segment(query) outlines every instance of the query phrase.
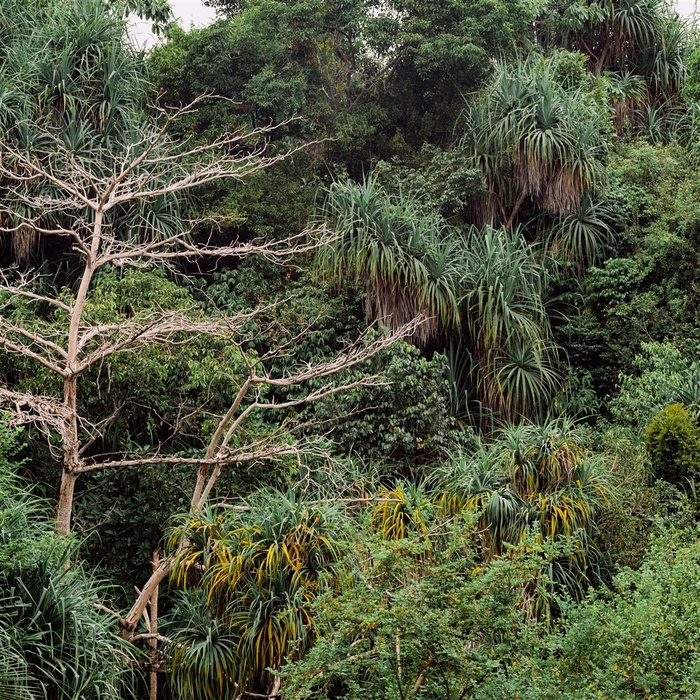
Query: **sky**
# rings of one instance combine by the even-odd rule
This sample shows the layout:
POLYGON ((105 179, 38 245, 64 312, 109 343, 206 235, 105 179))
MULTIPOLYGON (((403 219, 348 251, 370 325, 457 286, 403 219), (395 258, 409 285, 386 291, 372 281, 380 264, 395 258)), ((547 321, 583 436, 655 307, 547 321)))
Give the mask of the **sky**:
MULTIPOLYGON (((212 8, 204 6, 200 0, 170 0, 174 15, 178 20, 180 25, 187 29, 192 23, 196 26, 204 26, 215 19, 215 14, 212 8)), ((156 40, 150 32, 150 23, 146 22, 132 21, 134 38, 139 46, 151 46, 156 40)), ((691 16, 696 5, 700 6, 700 0, 676 0, 676 6, 680 14, 684 16, 691 16)))
MULTIPOLYGON (((171 0, 170 4, 173 10, 174 15, 181 26, 187 30, 192 23, 196 26, 203 26, 209 23, 215 19, 215 13, 212 8, 204 6, 200 0, 171 0)), ((156 41, 150 30, 150 22, 144 22, 136 20, 132 20, 131 24, 133 28, 132 34, 139 47, 150 46, 156 41)))
MULTIPOLYGON (((693 13, 697 0, 677 0, 676 6, 680 14, 684 16, 689 16, 693 13)), ((700 5, 700 3, 697 4, 700 5)))

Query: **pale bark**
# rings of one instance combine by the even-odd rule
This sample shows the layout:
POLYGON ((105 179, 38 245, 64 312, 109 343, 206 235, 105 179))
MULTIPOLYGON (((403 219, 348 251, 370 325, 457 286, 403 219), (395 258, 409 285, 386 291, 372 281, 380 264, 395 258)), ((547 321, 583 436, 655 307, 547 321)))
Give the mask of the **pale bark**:
MULTIPOLYGON (((159 588, 156 586, 151 597, 149 607, 150 628, 149 633, 153 636, 147 641, 150 648, 150 671, 149 696, 150 700, 157 700, 159 659, 158 654, 158 604, 159 588)), ((153 555, 152 566, 154 570, 158 568, 160 557, 158 550, 156 550, 153 555)))
POLYGON ((68 536, 70 532, 73 499, 77 474, 67 470, 65 465, 64 465, 56 514, 56 530, 59 535, 64 536, 68 536))
POLYGON ((126 639, 133 639, 136 628, 154 594, 158 591, 159 586, 171 572, 173 563, 173 556, 171 555, 160 560, 150 577, 142 589, 138 592, 137 597, 130 611, 120 622, 123 631, 122 634, 126 639))
MULTIPOLYGON (((242 330, 261 311, 196 319, 189 310, 154 311, 120 323, 93 323, 86 314, 98 271, 106 265, 139 267, 166 266, 172 261, 259 254, 281 262, 326 244, 329 238, 304 231, 281 241, 257 241, 220 247, 193 244, 187 237, 198 222, 189 222, 188 229, 163 238, 141 241, 117 236, 113 219, 115 208, 181 192, 222 179, 240 180, 289 156, 290 152, 266 157, 264 140, 270 129, 262 128, 246 134, 225 134, 208 144, 179 143, 167 136, 175 120, 195 110, 201 99, 176 110, 160 110, 162 124, 119 155, 107 156, 91 170, 90 163, 80 162, 50 133, 42 134, 55 150, 51 158, 38 159, 7 143, 0 143, 0 176, 11 190, 15 209, 8 198, 0 199, 0 232, 10 235, 28 225, 38 235, 67 236, 82 264, 79 286, 72 299, 69 293, 44 294, 32 276, 0 271, 0 349, 35 362, 59 380, 63 389, 54 396, 43 396, 0 385, 0 404, 10 412, 14 425, 32 423, 43 430, 63 467, 55 521, 58 534, 68 536, 78 475, 106 469, 135 468, 151 464, 189 464, 198 471, 191 502, 191 514, 203 508, 225 466, 303 453, 304 445, 288 443, 288 427, 234 448, 234 438, 249 418, 262 412, 284 411, 378 379, 372 376, 338 383, 332 377, 367 360, 397 340, 411 335, 425 319, 417 319, 389 334, 361 338, 327 361, 301 366, 287 374, 274 373, 275 352, 251 359, 245 354, 242 330), (236 346, 249 371, 200 456, 184 457, 170 455, 162 444, 143 454, 94 455, 94 449, 120 410, 94 424, 79 414, 81 375, 117 355, 150 346, 188 342, 199 335, 227 339, 236 346), (25 304, 49 304, 59 320, 41 323, 8 313, 19 298, 25 304), (297 399, 281 402, 265 401, 263 387, 298 387, 314 380, 315 386, 297 399), (51 194, 43 193, 34 185, 41 180, 52 185, 51 194)), ((124 636, 131 640, 150 603, 152 623, 156 619, 158 587, 173 569, 174 553, 159 560, 122 624, 124 636)), ((288 355, 309 330, 307 325, 277 352, 288 355)), ((157 629, 151 629, 147 638, 158 640, 157 629)))

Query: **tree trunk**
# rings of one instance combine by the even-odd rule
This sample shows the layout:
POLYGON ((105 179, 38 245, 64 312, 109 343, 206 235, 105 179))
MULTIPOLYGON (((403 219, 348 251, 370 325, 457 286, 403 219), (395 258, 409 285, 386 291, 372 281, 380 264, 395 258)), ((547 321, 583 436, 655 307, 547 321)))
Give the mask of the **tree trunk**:
POLYGON ((174 558, 172 555, 164 559, 161 559, 147 582, 139 594, 131 609, 127 615, 120 623, 122 627, 122 637, 128 640, 132 639, 137 626, 146 608, 160 584, 171 572, 174 558))
POLYGON ((64 376, 63 402, 67 413, 64 423, 62 438, 63 458, 63 471, 56 520, 56 530, 59 535, 67 537, 70 533, 73 498, 80 459, 80 440, 77 407, 78 357, 79 353, 78 337, 85 304, 95 269, 95 260, 100 246, 102 227, 103 211, 96 211, 90 250, 86 260, 79 289, 72 309, 68 332, 66 372, 64 376))
MULTIPOLYGON (((149 642, 150 650, 150 692, 149 696, 150 700, 157 700, 158 676, 158 639, 154 636, 149 642)), ((155 636, 158 632, 158 603, 159 587, 157 584, 150 599, 150 609, 151 633, 155 636)), ((153 571, 156 571, 160 562, 160 555, 158 550, 154 550, 152 565, 153 571)))
POLYGON ((514 223, 516 217, 527 195, 527 194, 524 188, 521 192, 512 209, 509 217, 504 226, 505 226, 506 231, 510 232, 514 223))
POLYGON ((68 412, 64 425, 62 438, 63 446, 63 466, 60 490, 56 516, 56 531, 61 537, 70 535, 73 499, 77 474, 76 470, 79 460, 79 442, 77 412, 77 376, 73 375, 64 379, 64 405, 68 412))
POLYGON ((75 485, 77 474, 71 471, 64 465, 56 514, 56 531, 59 535, 64 537, 70 535, 72 507, 75 485))

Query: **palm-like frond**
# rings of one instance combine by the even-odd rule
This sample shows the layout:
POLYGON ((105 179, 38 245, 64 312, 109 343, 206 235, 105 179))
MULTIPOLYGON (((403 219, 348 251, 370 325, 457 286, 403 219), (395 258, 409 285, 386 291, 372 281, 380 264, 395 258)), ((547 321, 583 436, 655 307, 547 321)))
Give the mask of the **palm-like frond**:
POLYGON ((469 394, 467 388, 472 370, 473 358, 467 347, 461 341, 452 338, 445 352, 447 363, 450 416, 459 419, 468 416, 469 394))
POLYGON ((265 687, 269 680, 267 668, 278 668, 291 653, 301 653, 313 638, 312 603, 319 594, 337 583, 346 534, 340 511, 329 503, 308 503, 296 493, 262 492, 249 501, 249 510, 220 512, 213 510, 184 518, 171 532, 170 547, 186 542, 174 565, 173 579, 182 585, 195 586, 201 593, 206 613, 178 643, 183 649, 174 652, 188 667, 172 679, 182 690, 183 698, 198 698, 197 689, 207 678, 216 677, 216 688, 235 682, 241 687, 265 687), (189 684, 185 677, 198 674, 200 679, 189 684))
POLYGON ((177 604, 177 617, 183 620, 183 625, 174 636, 173 643, 169 646, 170 686, 178 698, 197 698, 203 700, 216 700, 235 696, 239 671, 237 653, 238 640, 228 625, 207 613, 206 601, 199 595, 181 597, 177 604))
POLYGON ((550 328, 544 300, 547 286, 547 272, 531 246, 525 242, 519 231, 498 230, 487 226, 482 232, 473 228, 464 241, 465 268, 462 280, 463 293, 461 304, 463 324, 474 357, 473 380, 478 396, 487 408, 498 413, 505 419, 530 415, 537 412, 560 382, 555 362, 556 349, 549 340, 550 328))
POLYGON ((612 230, 606 219, 607 211, 603 203, 593 201, 587 193, 583 199, 579 210, 575 213, 565 217, 561 217, 551 232, 546 243, 547 247, 554 255, 558 255, 582 268, 586 268, 600 260, 613 238, 612 230))
POLYGON ((441 495, 439 501, 441 508, 449 514, 465 511, 478 514, 484 549, 488 558, 501 553, 503 542, 519 542, 526 531, 527 517, 527 505, 509 485, 500 449, 494 446, 481 445, 472 455, 459 454, 437 474, 437 490, 441 495))
POLYGON ((369 175, 359 184, 340 180, 329 187, 321 212, 322 223, 331 231, 330 241, 319 252, 316 263, 318 272, 335 285, 352 280, 365 288, 367 317, 391 328, 397 328, 419 316, 424 316, 426 321, 419 327, 416 338, 425 343, 442 329, 454 327, 458 322, 458 267, 455 256, 456 244, 448 234, 446 223, 439 216, 425 214, 414 199, 406 195, 390 196, 377 182, 375 177, 369 175))
POLYGON ((647 96, 647 87, 643 78, 627 70, 622 72, 614 72, 606 74, 608 93, 614 113, 613 121, 617 135, 622 135, 629 126, 634 126, 635 114, 642 102, 647 96))
POLYGON ((546 272, 531 248, 517 231, 513 233, 488 227, 482 230, 473 228, 464 241, 465 261, 462 284, 464 290, 461 302, 465 322, 471 335, 482 352, 489 347, 497 346, 514 331, 525 338, 539 338, 548 333, 547 320, 543 299, 546 283, 546 272))
POLYGON ((477 101, 465 109, 465 132, 460 144, 476 167, 481 167, 490 195, 490 201, 483 213, 484 223, 498 221, 510 228, 524 200, 528 200, 545 211, 556 214, 570 214, 578 209, 585 192, 594 190, 602 177, 601 161, 606 151, 605 114, 582 91, 566 87, 557 80, 555 59, 529 59, 516 66, 499 64, 494 80, 477 101))
MULTIPOLYGON (((644 99, 671 98, 678 93, 686 68, 686 56, 693 37, 692 25, 679 16, 675 3, 665 0, 609 0, 605 2, 565 3, 563 15, 542 17, 542 31, 539 37, 544 44, 557 48, 563 47, 571 51, 579 51, 588 57, 591 70, 599 76, 606 71, 622 74, 632 74, 645 82, 644 99)), ((621 109, 629 110, 629 102, 621 109)))
POLYGON ((512 339, 494 360, 482 377, 483 393, 489 405, 505 418, 536 416, 550 400, 561 385, 562 377, 556 366, 558 349, 554 344, 541 340, 533 340, 527 339, 523 341, 512 339))
POLYGON ((32 567, 4 572, 0 586, 4 592, 0 599, 0 629, 4 628, 14 637, 15 663, 19 655, 23 660, 21 667, 27 674, 27 691, 36 690, 40 697, 51 697, 60 700, 72 700, 79 697, 88 700, 116 700, 121 697, 123 680, 133 672, 129 660, 133 653, 129 646, 115 634, 113 619, 97 610, 99 587, 75 566, 66 569, 67 558, 45 551, 32 567))
POLYGON ((435 507, 424 485, 407 482, 399 482, 393 488, 380 491, 375 494, 376 502, 372 508, 371 519, 374 530, 384 539, 396 541, 406 538, 410 534, 422 534, 426 532, 436 511, 435 507))
MULTIPOLYGON (((553 419, 540 424, 523 423, 505 428, 491 445, 482 445, 471 455, 459 455, 439 470, 435 478, 442 508, 451 513, 467 510, 478 514, 484 555, 487 559, 503 552, 504 543, 517 544, 533 531, 537 539, 565 543, 565 554, 550 564, 549 580, 564 584, 572 594, 583 592, 588 571, 598 556, 595 540, 597 516, 614 494, 605 465, 582 448, 583 437, 579 428, 568 419, 553 419)), ((551 600, 542 600, 537 613, 546 613, 551 600)))
MULTIPOLYGON (((74 172, 82 168, 99 178, 111 172, 117 159, 128 149, 148 142, 145 109, 147 90, 143 65, 125 39, 126 26, 103 0, 71 0, 66 2, 3 3, 3 26, 13 26, 13 31, 4 32, 0 40, 0 127, 2 139, 32 157, 40 158, 60 171, 66 159, 73 160, 74 172)), ((171 234, 182 229, 173 198, 163 198, 144 207, 122 208, 109 216, 109 224, 123 239, 132 236, 150 238, 171 234)), ((22 264, 36 248, 37 235, 30 226, 21 226, 13 236, 15 257, 22 264)), ((23 216, 35 220, 37 213, 22 210, 23 192, 9 192, 8 207, 18 213, 12 222, 19 227, 23 216)), ((44 213, 39 223, 48 228, 67 225, 65 210, 44 213)), ((42 183, 48 199, 55 193, 51 183, 42 183)))

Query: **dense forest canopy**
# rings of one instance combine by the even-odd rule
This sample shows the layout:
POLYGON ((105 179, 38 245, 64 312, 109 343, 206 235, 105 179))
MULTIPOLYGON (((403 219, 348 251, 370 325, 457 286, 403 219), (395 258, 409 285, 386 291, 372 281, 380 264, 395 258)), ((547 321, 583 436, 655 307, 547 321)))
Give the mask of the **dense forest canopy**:
POLYGON ((700 240, 700 45, 694 25, 680 18, 669 0, 208 0, 220 17, 207 28, 179 29, 165 0, 0 0, 0 700, 232 700, 258 698, 300 700, 691 699, 700 693, 700 311, 697 286, 700 240), (146 53, 135 49, 126 31, 129 12, 151 21, 163 40, 146 53))

